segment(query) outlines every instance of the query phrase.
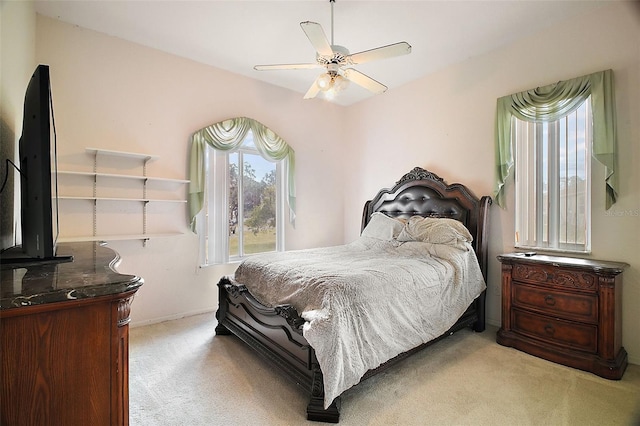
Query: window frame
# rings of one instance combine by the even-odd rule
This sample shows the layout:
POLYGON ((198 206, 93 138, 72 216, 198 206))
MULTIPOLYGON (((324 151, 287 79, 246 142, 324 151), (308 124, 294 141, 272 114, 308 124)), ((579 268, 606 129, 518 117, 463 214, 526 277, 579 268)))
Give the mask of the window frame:
MULTIPOLYGON (((520 249, 575 253, 585 254, 591 252, 591 201, 592 179, 593 113, 590 96, 574 111, 554 121, 536 122, 527 122, 512 116, 511 136, 515 149, 515 247, 520 249), (561 165, 562 157, 561 144, 565 145, 565 167, 568 168, 569 161, 567 157, 571 136, 568 129, 572 114, 576 115, 574 128, 575 140, 573 140, 574 148, 570 153, 576 157, 584 148, 584 171, 585 175, 584 202, 584 243, 578 243, 577 224, 573 244, 566 241, 568 221, 566 199, 561 197, 561 165), (541 169, 545 168, 544 157, 547 157, 549 188, 546 199, 541 189, 544 184, 541 169), (578 128, 578 112, 584 108, 584 128, 578 128), (545 233, 545 219, 543 209, 547 211, 547 232, 545 233), (584 131, 583 143, 579 144, 579 134, 584 131), (564 143, 562 139, 562 121, 564 121, 564 143), (564 230, 565 234, 564 242, 560 233, 564 230)), ((564 176, 567 181, 570 177, 564 176)))
MULTIPOLYGON (((201 266, 209 266, 233 263, 239 262, 246 258, 260 253, 244 254, 239 246, 239 254, 235 256, 229 256, 229 199, 230 195, 229 164, 229 154, 238 153, 239 163, 245 153, 263 157, 256 147, 246 147, 244 140, 242 146, 233 152, 218 150, 208 145, 204 151, 205 163, 205 179, 207 183, 207 190, 205 191, 203 207, 196 222, 198 234, 203 235, 200 239, 201 266)), ((264 158, 275 165, 276 170, 276 252, 284 251, 285 233, 285 205, 286 201, 285 186, 286 172, 283 164, 285 160, 274 161, 264 158)), ((242 207, 239 203, 238 222, 240 224, 242 207)), ((237 172, 242 176, 242 167, 237 172)), ((242 183, 240 178, 239 189, 240 193, 242 183)), ((251 137, 247 134, 245 141, 251 137)))

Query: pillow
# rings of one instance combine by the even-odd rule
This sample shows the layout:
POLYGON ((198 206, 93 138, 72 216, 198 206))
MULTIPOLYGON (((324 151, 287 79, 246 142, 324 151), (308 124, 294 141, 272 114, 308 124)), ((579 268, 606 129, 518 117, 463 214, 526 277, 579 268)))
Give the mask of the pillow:
POLYGON ((372 214, 368 223, 362 232, 362 236, 391 241, 396 238, 403 228, 404 224, 402 221, 390 217, 380 212, 376 212, 372 214))
POLYGON ((419 241, 437 244, 445 244, 454 245, 461 241, 472 242, 473 238, 469 231, 460 221, 449 218, 438 218, 430 217, 412 216, 403 228, 397 238, 398 241, 419 241))

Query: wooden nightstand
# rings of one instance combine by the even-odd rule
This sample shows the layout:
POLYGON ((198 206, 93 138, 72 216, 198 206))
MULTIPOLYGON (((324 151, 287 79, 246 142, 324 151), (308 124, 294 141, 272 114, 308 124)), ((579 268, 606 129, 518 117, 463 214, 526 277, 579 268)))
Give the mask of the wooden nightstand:
POLYGON ((526 256, 520 252, 496 256, 502 264, 502 326, 497 334, 497 342, 554 362, 587 371, 608 379, 621 379, 627 365, 627 353, 621 343, 622 271, 630 265, 624 263, 542 255, 526 256))

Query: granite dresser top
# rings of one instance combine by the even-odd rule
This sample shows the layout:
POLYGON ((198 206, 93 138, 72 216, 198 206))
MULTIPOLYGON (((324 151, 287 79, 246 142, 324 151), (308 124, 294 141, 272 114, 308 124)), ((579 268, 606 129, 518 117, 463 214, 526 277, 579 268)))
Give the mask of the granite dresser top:
POLYGON ((136 290, 143 284, 143 279, 133 275, 120 274, 115 269, 120 260, 119 255, 113 250, 100 243, 92 242, 58 244, 56 256, 72 256, 72 260, 16 263, 1 265, 0 298, 0 310, 5 310, 37 305, 119 294, 136 290))

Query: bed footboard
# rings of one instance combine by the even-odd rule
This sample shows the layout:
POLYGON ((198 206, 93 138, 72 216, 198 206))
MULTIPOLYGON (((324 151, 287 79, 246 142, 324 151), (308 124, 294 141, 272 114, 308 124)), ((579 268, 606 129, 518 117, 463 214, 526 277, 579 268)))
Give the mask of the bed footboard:
MULTIPOLYGON (((215 329, 216 335, 235 335, 280 369, 285 375, 310 395, 310 401, 307 407, 307 420, 335 423, 339 422, 341 399, 337 397, 328 409, 324 410, 324 393, 323 376, 313 349, 302 335, 303 320, 292 306, 286 305, 269 308, 262 305, 248 292, 246 286, 235 284, 230 277, 223 277, 219 282, 219 308, 216 314, 218 324, 215 329)), ((377 368, 366 373, 363 380, 389 368, 410 355, 463 328, 471 327, 478 332, 484 331, 485 327, 484 317, 485 293, 484 291, 470 306, 456 323, 442 336, 400 355, 377 368)))
POLYGON ((284 372, 288 378, 306 391, 311 397, 307 409, 307 420, 337 423, 339 419, 340 398, 336 398, 328 409, 324 410, 324 390, 322 374, 313 349, 302 335, 303 320, 292 306, 286 305, 269 308, 262 305, 248 292, 246 286, 233 284, 231 277, 223 277, 219 282, 219 308, 216 314, 218 324, 215 329, 216 335, 235 335, 284 372))

